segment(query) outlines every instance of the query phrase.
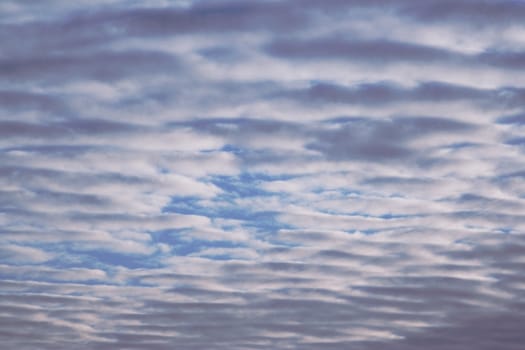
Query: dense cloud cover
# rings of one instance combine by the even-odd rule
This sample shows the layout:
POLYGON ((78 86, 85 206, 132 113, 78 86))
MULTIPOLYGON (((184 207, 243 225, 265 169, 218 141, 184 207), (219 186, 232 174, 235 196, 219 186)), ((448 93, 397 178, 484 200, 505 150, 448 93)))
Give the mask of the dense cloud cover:
POLYGON ((232 1, 214 0, 134 1, 130 0, 32 1, 7 0, 0 2, 0 341, 3 348, 20 350, 195 349, 522 350, 525 336, 525 2, 514 0, 308 0, 232 1))

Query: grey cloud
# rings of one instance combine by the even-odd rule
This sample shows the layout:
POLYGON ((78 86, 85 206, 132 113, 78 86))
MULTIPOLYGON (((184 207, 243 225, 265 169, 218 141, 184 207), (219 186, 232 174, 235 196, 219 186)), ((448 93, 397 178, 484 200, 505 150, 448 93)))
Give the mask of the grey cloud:
POLYGON ((107 173, 103 174, 99 173, 93 174, 81 172, 71 172, 45 168, 37 168, 10 166, 0 167, 0 175, 7 181, 12 181, 17 184, 21 179, 27 185, 43 180, 52 182, 61 183, 70 187, 83 186, 93 186, 102 182, 126 183, 127 184, 139 185, 150 180, 135 176, 128 176, 118 173, 107 173))
POLYGON ((14 136, 17 137, 23 136, 28 137, 43 137, 41 136, 55 137, 63 132, 58 128, 42 126, 37 124, 14 121, 2 121, 0 130, 1 136, 5 138, 14 136))
POLYGON ((8 147, 3 149, 3 151, 10 152, 15 151, 19 151, 43 155, 49 155, 58 157, 60 156, 73 157, 90 152, 91 151, 103 148, 105 146, 85 145, 56 144, 45 145, 29 145, 17 147, 8 147))
POLYGON ((87 340, 82 333, 73 320, 67 321, 67 317, 74 319, 75 312, 88 312, 95 303, 101 305, 105 303, 81 297, 70 297, 55 295, 47 295, 32 293, 23 293, 19 294, 3 294, 0 309, 5 314, 0 321, 2 331, 0 334, 3 344, 9 344, 27 349, 38 347, 44 349, 52 348, 52 342, 58 342, 53 346, 64 349, 75 343, 80 339, 87 340), (58 315, 52 310, 61 308, 69 311, 69 315, 58 315), (32 337, 23 337, 30 333, 32 337), (12 303, 15 307, 6 303, 12 303))
POLYGON ((506 179, 519 178, 525 177, 525 170, 518 170, 510 173, 502 174, 497 178, 495 180, 497 181, 502 179, 506 179))
POLYGON ((487 64, 497 66, 506 69, 511 69, 520 70, 525 68, 525 51, 501 51, 491 50, 481 54, 477 57, 479 61, 487 64))
MULTIPOLYGON (((206 312, 212 321, 216 314, 220 318, 229 320, 228 326, 236 325, 244 329, 243 334, 247 335, 254 331, 251 325, 256 325, 259 331, 278 329, 297 334, 313 335, 323 338, 329 338, 342 334, 328 326, 334 323, 350 326, 366 322, 366 317, 376 317, 382 320, 388 330, 389 323, 384 320, 404 320, 409 321, 417 319, 429 321, 433 319, 425 316, 425 311, 446 309, 461 311, 474 310, 475 306, 468 306, 467 301, 474 297, 489 300, 491 297, 471 291, 473 287, 480 286, 480 282, 473 282, 449 278, 423 278, 413 279, 401 277, 398 282, 401 287, 385 287, 377 290, 385 294, 370 294, 370 299, 346 297, 347 303, 343 304, 336 302, 321 302, 312 299, 290 298, 281 297, 265 298, 259 301, 255 300, 249 304, 252 310, 267 310, 258 317, 243 320, 242 327, 236 318, 231 318, 241 306, 202 303, 191 305, 177 303, 172 305, 180 315, 192 310, 192 313, 198 311, 206 312), (395 305, 404 311, 398 314, 377 312, 370 311, 371 306, 382 304, 391 306, 395 305), (413 292, 424 300, 415 303, 413 292), (390 297, 406 297, 406 302, 398 301, 390 297), (298 319, 303 319, 301 326, 293 326, 298 319), (419 288, 404 287, 408 285, 420 284, 419 288), (455 297, 449 300, 448 295, 455 297), (410 303, 414 304, 411 309, 410 303)), ((211 337, 215 339, 217 333, 209 331, 205 326, 194 329, 205 339, 211 337)), ((411 341, 416 342, 421 333, 398 329, 411 341)), ((281 292, 285 293, 307 292, 310 290, 290 288, 281 292)), ((315 292, 328 296, 331 292, 316 288, 315 292)), ((449 338, 449 345, 453 345, 458 340, 449 338)), ((395 280, 387 279, 383 282, 391 285, 395 280)), ((168 309, 166 304, 161 307, 165 313, 168 309)), ((162 319, 169 314, 163 313, 159 315, 162 319)), ((334 294, 338 298, 345 298, 344 294, 340 295, 334 294)), ((390 344, 394 347, 398 344, 394 341, 390 344)), ((287 272, 297 274, 297 270, 287 272)), ((368 346, 373 346, 374 342, 369 342, 368 346)), ((293 338, 287 338, 291 341, 297 341, 293 338)), ((173 314, 175 320, 179 319, 173 314)), ((232 339, 219 337, 219 339, 232 339)), ((439 342, 433 346, 439 346, 439 342)))
POLYGON ((305 25, 309 20, 304 10, 291 3, 283 2, 260 2, 225 1, 221 2, 197 2, 187 7, 136 7, 124 8, 117 6, 103 8, 95 4, 90 11, 73 10, 54 21, 30 21, 26 23, 5 24, 2 29, 6 44, 6 49, 16 55, 29 54, 36 49, 45 49, 49 52, 59 52, 74 49, 79 52, 100 48, 119 40, 133 38, 163 37, 196 33, 221 33, 256 30, 275 31, 288 31, 305 25), (16 34, 23 44, 18 45, 10 39, 16 34))
POLYGON ((485 196, 478 195, 474 193, 465 193, 460 196, 454 199, 452 199, 460 205, 466 207, 470 206, 470 207, 474 206, 478 208, 478 210, 490 210, 498 212, 506 211, 508 213, 519 213, 519 211, 523 209, 524 203, 518 199, 497 198, 493 197, 485 196))
POLYGON ((486 51, 478 54, 466 54, 452 50, 407 42, 382 39, 345 39, 338 37, 325 37, 313 39, 280 39, 271 42, 263 48, 269 55, 285 59, 298 60, 338 60, 368 65, 405 63, 412 64, 435 63, 468 67, 476 66, 481 67, 492 66, 506 70, 519 70, 523 68, 524 52, 511 49, 504 50, 488 47, 486 51))
POLYGON ((457 21, 460 25, 475 26, 486 23, 502 25, 507 25, 514 22, 519 22, 521 18, 525 15, 525 8, 524 4, 518 1, 505 0, 501 1, 481 0, 462 0, 458 1, 446 0, 434 0, 425 2, 411 1, 402 1, 401 12, 414 18, 423 21, 436 21, 434 22, 457 21))
POLYGON ((497 122, 503 124, 516 124, 520 125, 525 124, 525 113, 517 113, 519 114, 515 114, 501 117, 497 119, 497 122))
POLYGON ((411 349, 419 349, 423 346, 428 349, 437 350, 447 349, 464 350, 473 348, 487 350, 497 347, 501 347, 507 349, 518 350, 523 338, 519 326, 524 321, 521 317, 506 310, 504 311, 484 312, 471 309, 462 313, 458 313, 448 326, 441 326, 425 328, 414 332, 403 340, 387 342, 369 342, 362 349, 384 349, 385 345, 392 349, 398 350, 411 349))
POLYGON ((169 124, 174 127, 181 126, 189 126, 201 132, 208 132, 217 135, 225 136, 233 138, 251 137, 248 135, 263 134, 287 134, 296 132, 300 132, 301 125, 297 123, 289 122, 278 120, 270 120, 247 118, 215 118, 213 119, 197 119, 192 121, 173 123, 169 124))
POLYGON ((339 160, 349 159, 375 161, 380 160, 395 160, 404 159, 417 154, 416 150, 409 147, 406 142, 435 133, 452 133, 463 132, 474 129, 472 125, 445 118, 427 117, 398 117, 390 120, 378 120, 350 119, 335 130, 320 131, 315 142, 308 144, 309 148, 320 152, 330 159, 339 160))
MULTIPOLYGON (((289 344, 298 340, 300 335, 309 335, 321 337, 329 337, 340 335, 341 331, 329 326, 336 322, 341 323, 350 322, 351 308, 347 307, 342 308, 338 303, 318 301, 310 299, 265 298, 264 300, 246 305, 201 302, 197 303, 156 303, 148 302, 145 307, 151 311, 150 317, 144 318, 138 315, 138 319, 147 322, 160 328, 164 322, 170 322, 171 330, 194 335, 190 337, 182 336, 171 340, 172 345, 187 346, 196 346, 205 344, 212 340, 220 348, 229 346, 239 348, 257 339, 264 341, 268 344, 280 345, 289 344), (285 332, 291 334, 281 340, 270 335, 262 335, 269 332, 285 332), (317 321, 311 320, 310 315, 316 315, 317 321), (242 334, 242 340, 237 338, 237 334, 242 334), (302 318, 304 324, 296 324, 302 318), (231 332, 232 327, 237 329, 237 332, 231 332), (328 315, 336 316, 336 319, 329 318, 328 315)), ((133 315, 122 315, 126 317, 133 315)))
MULTIPOLYGON (((514 349, 513 344, 520 337, 517 328, 505 322, 522 321, 518 315, 512 316, 506 308, 507 299, 482 291, 491 285, 486 282, 424 273, 427 269, 425 263, 407 255, 396 257, 389 265, 393 274, 382 278, 371 278, 366 285, 353 282, 353 271, 366 276, 368 263, 354 267, 343 265, 326 273, 313 261, 302 264, 300 269, 288 268, 292 264, 240 264, 224 263, 224 272, 218 275, 199 275, 193 282, 224 278, 231 292, 182 286, 166 291, 170 294, 176 292, 192 297, 193 301, 170 301, 166 298, 151 299, 146 296, 135 298, 133 302, 143 305, 132 309, 124 307, 118 302, 105 301, 104 318, 111 321, 112 329, 95 328, 95 335, 107 340, 95 340, 85 343, 85 349, 118 347, 163 349, 174 346, 197 349, 211 342, 218 348, 240 348, 262 346, 315 348, 321 343, 338 350, 352 345, 358 349, 380 349, 387 345, 395 349, 415 349, 423 344, 432 349, 456 348, 463 349, 466 344, 492 344, 492 339, 498 339, 499 332, 478 333, 499 319, 500 330, 512 338, 504 337, 504 348, 514 349), (364 327, 369 331, 392 332, 403 339, 364 342, 343 340, 327 343, 322 340, 342 338, 355 328, 362 329, 354 336, 361 336, 364 327), (264 293, 238 293, 235 286, 250 283, 260 286, 265 279, 269 283, 264 293), (332 291, 326 281, 330 275, 347 281, 348 288, 338 291, 332 291), (412 277, 404 274, 415 270, 395 270, 406 260, 421 273, 412 277), (311 279, 310 286, 289 286, 293 279, 307 276, 311 279), (497 311, 489 313, 471 302, 493 304, 497 311), (424 322, 433 327, 414 328, 404 326, 403 322, 411 323, 424 322), (317 337, 318 341, 304 342, 303 336, 317 337), (353 295, 352 290, 366 291, 366 295, 353 295), (275 278, 276 271, 289 280, 275 278), (461 337, 451 329, 462 329, 461 337), (162 337, 154 338, 160 332, 164 332, 162 337), (441 337, 441 341, 435 341, 436 337, 441 337), (134 325, 130 320, 140 323, 134 325)), ((43 305, 59 303, 71 311, 86 303, 79 304, 74 298, 35 297, 31 301, 43 305)), ((479 256, 462 255, 461 261, 477 262, 478 257, 490 259, 482 250, 491 247, 478 241, 479 256)), ((387 255, 404 249, 404 245, 384 245, 383 253, 387 255)), ((64 339, 70 333, 65 329, 60 333, 54 333, 61 344, 68 344, 64 339)), ((42 333, 36 333, 32 340, 33 345, 44 339, 42 333)), ((172 283, 180 283, 178 276, 158 274, 160 278, 173 277, 172 283)), ((61 314, 51 313, 56 317, 62 318, 69 314, 65 309, 61 314)), ((485 267, 481 264, 469 265, 474 271, 485 267)), ((327 256, 330 261, 337 261, 340 257, 327 256)), ((185 283, 191 284, 192 279, 184 278, 185 283)), ((15 297, 10 296, 6 301, 13 302, 15 297)), ((520 274, 516 268, 512 273, 520 274)), ((445 249, 439 253, 448 254, 445 249)), ((368 243, 377 247, 378 243, 368 243)), ((385 266, 384 261, 377 266, 385 266)))
POLYGON ((501 234, 501 237, 496 237, 493 235, 484 239, 474 240, 465 242, 472 244, 471 249, 459 251, 443 252, 443 254, 463 260, 474 260, 479 259, 491 265, 494 264, 499 264, 503 262, 508 262, 519 259, 525 252, 525 238, 520 235, 507 235, 501 234))
POLYGON ((509 145, 518 146, 520 146, 525 145, 525 137, 517 137, 519 138, 514 138, 508 139, 505 143, 509 145))
POLYGON ((363 184, 369 184, 373 186, 380 185, 390 185, 398 187, 401 186, 410 186, 427 185, 431 185, 434 181, 430 179, 416 178, 412 177, 408 178, 394 177, 371 177, 363 180, 363 184))
POLYGON ((37 110, 40 112, 46 112, 52 114, 58 114, 60 115, 70 111, 59 97, 40 93, 32 93, 23 91, 11 90, 0 91, 0 104, 3 113, 9 115, 14 112, 18 112, 30 110, 37 110))
POLYGON ((233 49, 226 47, 222 47, 212 47, 199 50, 199 52, 202 56, 214 61, 228 63, 238 61, 242 58, 242 54, 233 49))
MULTIPOLYGON (((447 325, 424 328, 407 335, 404 339, 391 342, 388 346, 397 349, 416 349, 423 345, 431 349, 447 349, 451 348, 466 349, 475 346, 476 348, 489 349, 496 345, 515 350, 522 336, 515 325, 523 321, 520 316, 512 311, 513 303, 512 298, 501 297, 497 294, 483 293, 488 288, 502 288, 501 282, 501 275, 491 275, 499 277, 497 282, 476 281, 460 278, 438 277, 430 277, 400 277, 398 281, 394 278, 390 278, 384 281, 388 287, 365 287, 369 291, 368 295, 378 294, 402 297, 412 301, 417 300, 423 301, 418 308, 419 313, 434 308, 442 311, 447 310, 447 325), (478 305, 474 300, 481 303, 494 305, 492 311, 480 309, 478 305)), ((494 245, 494 241, 474 238, 471 241, 472 246, 471 250, 463 250, 457 255, 455 260, 461 262, 478 262, 476 266, 485 268, 495 263, 498 271, 504 266, 499 263, 515 259, 519 256, 519 249, 510 248, 523 240, 518 236, 508 236, 503 240, 508 242, 507 249, 498 244, 494 245), (490 262, 488 266, 485 262, 490 262)), ((509 272, 513 277, 505 276, 507 281, 514 280, 519 280, 520 270, 519 266, 506 265, 509 272)), ((371 342, 367 348, 376 349, 385 346, 371 342)), ((446 250, 441 250, 440 254, 450 254, 446 250)), ((504 288, 513 294, 517 292, 504 288)), ((501 239, 491 236, 499 242, 501 239)))
POLYGON ((0 206, 7 208, 19 207, 21 209, 24 207, 26 202, 31 201, 33 204, 38 203, 46 203, 50 205, 68 206, 73 204, 96 208, 108 207, 111 203, 109 199, 101 196, 86 194, 81 194, 69 192, 61 192, 38 189, 32 192, 26 191, 0 191, 1 197, 0 202, 0 206))
POLYGON ((297 10, 285 3, 276 2, 270 3, 249 3, 234 1, 228 2, 198 3, 186 9, 177 10, 169 9, 139 9, 108 16, 117 26, 121 25, 127 33, 138 33, 142 35, 160 35, 202 31, 207 32, 252 29, 280 30, 293 28, 298 23, 304 22, 304 18, 298 15, 297 10))
POLYGON ((511 0, 428 0, 424 1, 412 0, 400 0, 396 1, 384 0, 305 0, 306 5, 318 11, 335 14, 345 10, 361 11, 375 11, 383 13, 387 12, 423 25, 428 25, 428 23, 446 25, 455 25, 477 30, 482 26, 488 28, 508 27, 514 24, 520 24, 525 11, 525 7, 522 2, 511 0))
POLYGON ((299 90, 283 93, 278 96, 289 97, 296 99, 302 103, 315 103, 319 102, 332 103, 343 103, 363 105, 385 105, 390 103, 411 102, 422 102, 420 101, 439 103, 450 101, 465 100, 470 100, 478 103, 482 102, 489 105, 494 104, 498 99, 506 102, 507 98, 501 98, 500 91, 483 90, 470 87, 434 82, 425 82, 420 84, 414 88, 405 88, 396 84, 387 82, 377 83, 361 84, 347 87, 328 83, 317 83, 306 89, 299 90))
POLYGON ((134 51, 116 51, 90 52, 83 54, 73 53, 49 55, 38 57, 9 57, 0 59, 0 72, 7 80, 19 82, 23 81, 28 82, 46 81, 59 83, 81 79, 89 79, 107 82, 111 82, 119 79, 144 76, 150 76, 154 74, 164 74, 168 72, 173 75, 179 74, 181 65, 176 58, 168 53, 136 50, 134 51))
MULTIPOLYGON (((511 194, 517 198, 522 198, 525 193, 525 189, 523 186, 523 178, 525 178, 525 170, 519 170, 508 173, 499 174, 493 177, 490 182, 497 186, 501 190, 505 193, 511 194)), ((519 169, 519 166, 516 166, 516 169, 519 169)))
POLYGON ((396 62, 422 62, 445 61, 451 62, 463 59, 462 55, 457 53, 438 48, 428 46, 388 40, 351 40, 327 37, 329 38, 304 40, 279 40, 271 43, 266 47, 266 51, 270 54, 279 57, 294 59, 316 60, 323 59, 330 59, 353 60, 363 63, 369 63, 374 64, 396 62))
MULTIPOLYGON (((252 119, 222 119, 208 120, 204 119, 191 122, 185 122, 177 125, 190 125, 201 132, 207 132, 227 137, 233 143, 242 145, 254 135, 263 134, 282 137, 301 137, 306 140, 311 139, 315 140, 305 145, 309 149, 318 151, 330 160, 340 160, 349 159, 370 161, 392 159, 405 159, 418 153, 407 145, 409 141, 429 135, 439 133, 456 133, 474 131, 477 126, 451 119, 434 117, 394 117, 390 119, 372 119, 353 117, 343 117, 328 120, 324 123, 315 126, 296 123, 277 121, 268 121, 252 119)), ((271 160, 279 162, 279 155, 268 153, 255 154, 246 150, 242 155, 245 159, 258 162, 271 160)))
POLYGON ((32 123, 20 121, 10 120, 0 121, 0 135, 4 138, 21 138, 19 137, 34 139, 52 139, 69 138, 81 135, 92 135, 113 134, 124 133, 139 130, 138 126, 133 125, 116 121, 99 119, 87 119, 77 118, 75 119, 65 119, 62 121, 54 121, 37 123, 33 122, 32 123))

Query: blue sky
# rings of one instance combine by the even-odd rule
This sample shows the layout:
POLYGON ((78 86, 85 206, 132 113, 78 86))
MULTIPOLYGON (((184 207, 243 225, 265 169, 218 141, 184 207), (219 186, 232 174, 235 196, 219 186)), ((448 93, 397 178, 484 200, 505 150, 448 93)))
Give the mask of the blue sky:
POLYGON ((521 350, 525 341, 525 84, 525 2, 508 0, 270 0, 266 1, 174 0, 6 1, 0 2, 0 312, 0 342, 7 349, 31 350, 94 349, 218 349, 493 350, 521 350))

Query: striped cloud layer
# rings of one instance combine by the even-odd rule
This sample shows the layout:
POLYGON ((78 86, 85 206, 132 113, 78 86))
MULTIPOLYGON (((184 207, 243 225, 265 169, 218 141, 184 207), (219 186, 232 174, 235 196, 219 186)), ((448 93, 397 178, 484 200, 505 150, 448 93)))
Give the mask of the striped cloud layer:
POLYGON ((2 1, 0 5, 0 343, 8 350, 200 349, 511 350, 523 349, 525 316, 525 2, 514 0, 273 0, 265 1, 163 0, 2 1))

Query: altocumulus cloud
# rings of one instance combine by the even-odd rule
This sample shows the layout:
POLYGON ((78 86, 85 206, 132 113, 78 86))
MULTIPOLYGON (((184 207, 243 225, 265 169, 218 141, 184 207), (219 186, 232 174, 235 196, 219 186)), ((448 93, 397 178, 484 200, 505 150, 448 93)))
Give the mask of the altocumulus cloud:
POLYGON ((7 349, 150 349, 258 349, 521 350, 525 341, 525 84, 525 2, 510 0, 404 0, 146 1, 5 1, 0 4, 0 342, 7 349))

